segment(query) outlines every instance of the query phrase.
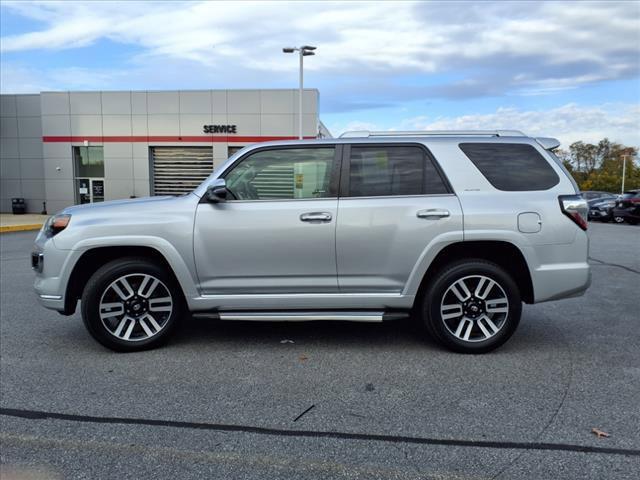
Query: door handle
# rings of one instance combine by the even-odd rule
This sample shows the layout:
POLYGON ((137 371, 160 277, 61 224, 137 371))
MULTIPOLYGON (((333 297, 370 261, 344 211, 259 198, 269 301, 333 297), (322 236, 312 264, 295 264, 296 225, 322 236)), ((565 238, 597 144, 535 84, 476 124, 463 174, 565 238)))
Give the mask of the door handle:
POLYGON ((309 213, 304 213, 300 215, 300 220, 304 222, 327 222, 331 221, 332 217, 331 213, 325 212, 307 212, 309 213))
POLYGON ((425 210, 420 210, 415 214, 419 218, 430 219, 434 219, 436 220, 441 218, 445 218, 450 216, 450 212, 445 209, 423 209, 425 210))

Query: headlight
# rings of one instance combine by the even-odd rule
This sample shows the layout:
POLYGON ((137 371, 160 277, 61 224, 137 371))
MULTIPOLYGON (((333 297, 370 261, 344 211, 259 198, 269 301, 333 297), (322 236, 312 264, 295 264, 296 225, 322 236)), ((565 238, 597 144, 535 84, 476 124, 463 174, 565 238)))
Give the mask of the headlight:
POLYGON ((50 217, 45 223, 42 228, 42 230, 48 237, 52 237, 67 228, 71 218, 71 214, 59 214, 50 217))

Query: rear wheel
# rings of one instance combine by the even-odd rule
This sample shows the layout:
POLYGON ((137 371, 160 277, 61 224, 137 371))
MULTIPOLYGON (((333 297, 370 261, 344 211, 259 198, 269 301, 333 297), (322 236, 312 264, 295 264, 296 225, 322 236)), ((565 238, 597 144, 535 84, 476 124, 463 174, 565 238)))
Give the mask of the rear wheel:
POLYGON ((183 303, 179 290, 172 277, 162 268, 146 259, 136 258, 125 258, 110 262, 95 272, 85 287, 81 302, 82 319, 90 334, 101 344, 115 351, 135 351, 153 348, 166 342, 183 312, 183 303))
POLYGON ((465 260, 453 264, 437 273, 430 285, 424 298, 423 309, 423 317, 426 327, 437 342, 454 351, 464 353, 484 353, 495 349, 508 340, 514 332, 520 320, 521 312, 521 299, 518 287, 508 273, 496 264, 482 260, 465 260))
POLYGON ((615 223, 624 223, 625 220, 624 217, 620 216, 613 216, 613 219, 615 223))

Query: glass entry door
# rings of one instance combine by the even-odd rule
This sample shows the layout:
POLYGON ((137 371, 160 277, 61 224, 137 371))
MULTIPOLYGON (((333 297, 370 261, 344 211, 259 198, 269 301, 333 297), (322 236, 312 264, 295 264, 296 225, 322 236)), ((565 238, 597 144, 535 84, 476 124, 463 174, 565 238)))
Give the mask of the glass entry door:
POLYGON ((74 168, 76 180, 76 201, 81 204, 100 202, 104 201, 104 158, 102 146, 73 146, 74 168))
POLYGON ((92 178, 78 178, 76 181, 76 190, 79 203, 82 204, 104 201, 104 179, 92 178))

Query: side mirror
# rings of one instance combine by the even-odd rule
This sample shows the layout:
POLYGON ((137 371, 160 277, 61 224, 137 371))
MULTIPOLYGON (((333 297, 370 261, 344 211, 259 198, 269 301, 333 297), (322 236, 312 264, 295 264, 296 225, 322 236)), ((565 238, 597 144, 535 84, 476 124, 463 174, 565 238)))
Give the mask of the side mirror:
POLYGON ((227 200, 228 191, 226 187, 226 183, 224 179, 216 179, 207 189, 206 194, 206 198, 209 202, 214 203, 219 203, 226 202, 227 200))

